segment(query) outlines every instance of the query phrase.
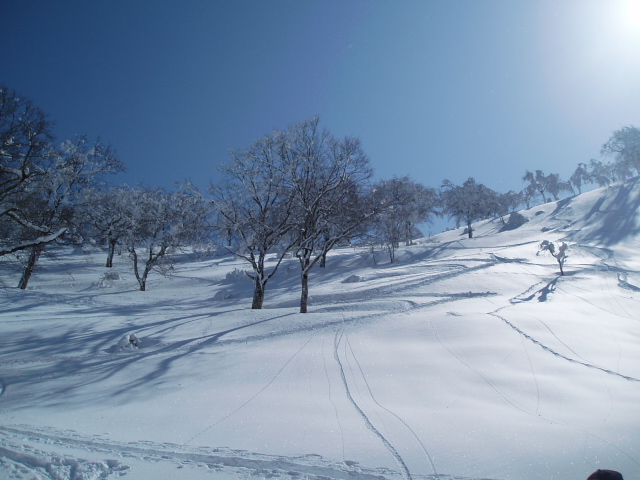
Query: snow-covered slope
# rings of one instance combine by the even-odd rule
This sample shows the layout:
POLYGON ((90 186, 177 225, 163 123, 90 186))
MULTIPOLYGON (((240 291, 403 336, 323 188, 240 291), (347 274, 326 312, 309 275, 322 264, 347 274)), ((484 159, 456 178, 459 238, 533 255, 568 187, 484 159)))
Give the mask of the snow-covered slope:
POLYGON ((640 477, 640 337, 639 180, 521 212, 529 222, 508 231, 498 219, 475 224, 475 238, 469 239, 459 230, 444 233, 398 251, 398 264, 389 265, 384 254, 355 248, 340 248, 330 255, 327 268, 312 271, 310 314, 297 314, 298 272, 295 258, 286 261, 268 287, 264 311, 250 311, 251 283, 232 272, 245 266, 230 256, 183 255, 171 279, 151 275, 147 292, 139 292, 124 255, 110 271, 101 266, 105 259, 101 250, 67 250, 43 261, 27 292, 15 289, 19 275, 12 265, 3 262, 0 292, 0 478, 81 479, 128 478, 133 480, 238 478, 445 479, 582 479, 597 468, 616 468, 628 478, 640 477), (571 244, 564 277, 560 277, 554 258, 538 252, 538 244, 544 239, 571 244))

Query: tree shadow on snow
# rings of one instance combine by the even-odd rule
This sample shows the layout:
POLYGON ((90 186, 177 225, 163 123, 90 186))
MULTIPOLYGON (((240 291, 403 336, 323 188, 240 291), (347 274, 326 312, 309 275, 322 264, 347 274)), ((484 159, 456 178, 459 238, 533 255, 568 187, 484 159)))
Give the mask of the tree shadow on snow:
MULTIPOLYGON (((73 404, 74 399, 79 403, 86 402, 86 387, 94 385, 96 392, 102 388, 101 384, 122 372, 130 370, 129 380, 118 384, 106 395, 92 395, 91 401, 144 391, 150 387, 159 385, 163 376, 169 373, 174 363, 184 357, 221 343, 230 344, 256 340, 260 335, 223 340, 229 334, 294 314, 290 313, 249 322, 209 334, 205 334, 171 342, 162 342, 160 338, 168 336, 191 323, 229 314, 240 309, 230 309, 215 313, 187 315, 115 328, 107 331, 90 328, 75 329, 71 326, 61 334, 49 335, 36 329, 26 330, 0 339, 0 351, 5 361, 12 358, 22 358, 29 367, 25 369, 8 370, 3 378, 7 391, 15 391, 45 382, 52 382, 55 390, 37 388, 37 394, 29 395, 29 403, 45 406, 73 404), (118 353, 113 344, 133 330, 141 340, 140 348, 118 353), (141 377, 135 369, 145 372, 141 377), (145 336, 146 330, 153 336, 145 336)), ((27 402, 20 402, 19 407, 28 408, 27 402)))

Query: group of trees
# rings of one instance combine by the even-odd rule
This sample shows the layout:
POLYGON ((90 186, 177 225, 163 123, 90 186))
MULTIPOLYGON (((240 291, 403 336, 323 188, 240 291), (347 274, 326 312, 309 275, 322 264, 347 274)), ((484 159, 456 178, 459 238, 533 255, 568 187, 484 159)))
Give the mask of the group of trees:
POLYGON ((291 252, 299 261, 301 272, 301 289, 300 312, 307 312, 309 272, 318 263, 324 265, 327 253, 340 242, 358 234, 367 221, 380 210, 372 200, 367 186, 373 172, 357 138, 337 139, 320 127, 318 118, 314 118, 258 139, 248 150, 232 152, 230 162, 222 167, 223 181, 211 187, 212 203, 216 217, 214 225, 219 237, 226 239, 226 249, 248 262, 252 270, 249 274, 254 283, 253 309, 262 308, 267 282, 275 273, 286 254, 291 252), (268 268, 265 261, 267 254, 277 251, 275 262, 268 268))
POLYGON ((149 188, 111 187, 104 182, 104 175, 124 171, 125 167, 112 148, 98 141, 90 142, 83 135, 56 145, 52 132, 52 123, 44 112, 27 99, 6 87, 0 85, 0 258, 12 254, 22 263, 23 271, 18 287, 25 290, 41 255, 53 244, 81 245, 91 240, 108 245, 107 266, 111 266, 116 246, 120 245, 131 255, 134 271, 141 290, 145 289, 147 275, 153 267, 164 268, 170 265, 168 253, 171 249, 194 242, 204 229, 205 207, 199 196, 184 188, 174 193, 149 188))
POLYGON ((116 251, 128 253, 140 290, 145 290, 150 271, 170 272, 172 254, 183 247, 215 237, 228 251, 249 263, 247 273, 254 285, 252 308, 262 308, 267 284, 288 254, 299 260, 301 285, 300 312, 307 312, 310 270, 325 266, 328 252, 336 245, 354 240, 384 247, 394 263, 396 248, 422 234, 416 227, 437 215, 446 215, 466 225, 469 238, 473 236, 472 223, 485 218, 500 218, 539 198, 544 203, 592 182, 602 186, 640 173, 640 130, 632 126, 616 131, 600 152, 615 159, 609 165, 592 159, 589 166, 581 163, 568 181, 562 181, 558 175, 527 171, 523 177, 526 187, 520 192, 498 193, 470 178, 459 186, 445 179, 439 191, 404 177, 372 182, 373 172, 358 138, 334 138, 315 117, 258 139, 246 150, 232 151, 228 162, 220 167, 220 179, 205 195, 188 182, 171 192, 149 187, 112 186, 105 182, 104 175, 125 170, 112 148, 98 141, 90 142, 83 136, 55 145, 49 118, 31 102, 6 87, 0 86, 0 257, 12 254, 24 264, 19 287, 25 288, 41 254, 52 244, 81 244, 91 241, 107 247, 106 267, 111 267, 116 251))
POLYGON ((83 203, 82 195, 85 190, 98 183, 102 174, 121 171, 125 168, 115 155, 112 149, 99 142, 90 142, 83 136, 64 142, 58 146, 53 145, 52 125, 46 115, 29 101, 5 87, 0 87, 0 231, 1 235, 0 256, 18 252, 26 252, 26 260, 19 286, 25 289, 40 255, 49 244, 56 242, 78 243, 82 241, 82 230, 78 221, 77 211, 83 203))

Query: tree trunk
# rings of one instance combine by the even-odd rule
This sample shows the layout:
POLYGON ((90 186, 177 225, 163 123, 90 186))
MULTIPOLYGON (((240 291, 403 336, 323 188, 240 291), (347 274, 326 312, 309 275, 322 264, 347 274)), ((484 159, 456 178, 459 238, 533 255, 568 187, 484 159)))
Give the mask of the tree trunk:
POLYGON ((40 255, 44 248, 43 246, 33 246, 31 249, 27 264, 24 269, 23 273, 18 285, 18 288, 24 290, 26 289, 29 281, 40 255))
POLYGON ((320 268, 326 268, 326 262, 327 252, 324 252, 321 257, 319 265, 320 268))
POLYGON ((136 278, 140 286, 139 291, 146 291, 146 279, 148 272, 146 268, 141 277, 138 267, 138 257, 137 253, 133 247, 130 252, 133 264, 134 272, 136 278))
POLYGON ((413 245, 412 237, 413 229, 413 223, 409 222, 406 222, 405 227, 406 231, 405 232, 405 237, 406 235, 405 242, 406 246, 409 246, 413 245))
POLYGON ((472 238, 473 234, 473 230, 471 224, 471 222, 468 222, 467 225, 468 234, 468 238, 472 238))
MULTIPOLYGON (((326 259, 328 251, 324 251, 321 256, 320 262, 319 265, 320 268, 326 268, 326 259)), ((327 243, 330 239, 330 236, 325 232, 323 236, 325 245, 325 249, 327 243)))
POLYGON ((141 277, 139 280, 140 287, 140 291, 146 291, 146 283, 148 275, 152 269, 153 265, 151 255, 149 259, 145 264, 145 268, 141 277))
POLYGON ((301 278, 301 283, 302 287, 301 290, 300 313, 307 313, 308 299, 308 274, 304 269, 301 278))
POLYGON ((564 276, 563 265, 563 263, 562 262, 558 260, 558 262, 560 270, 561 276, 564 276))
POLYGON ((254 291, 252 306, 251 309, 262 309, 264 300, 265 293, 265 289, 266 285, 262 284, 259 278, 255 278, 254 291))
POLYGON ((542 198, 543 204, 546 203, 547 203, 547 201, 546 197, 544 193, 544 190, 539 190, 539 192, 542 198))
POLYGON ((118 241, 114 239, 110 239, 109 242, 108 257, 107 255, 106 267, 108 268, 112 268, 113 264, 113 259, 117 242, 118 241))

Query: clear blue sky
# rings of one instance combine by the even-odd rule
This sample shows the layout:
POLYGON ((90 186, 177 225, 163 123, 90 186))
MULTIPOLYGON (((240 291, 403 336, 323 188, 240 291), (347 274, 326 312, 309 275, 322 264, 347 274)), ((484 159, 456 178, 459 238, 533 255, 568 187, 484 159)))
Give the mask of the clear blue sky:
POLYGON ((317 114, 334 136, 359 136, 379 179, 407 175, 426 185, 438 188, 445 177, 458 184, 470 176, 498 191, 521 190, 524 171, 538 169, 567 178, 579 163, 599 156, 599 148, 615 130, 630 124, 640 127, 640 0, 430 0, 414 1, 302 0, 134 1, 3 0, 0 36, 0 81, 30 97, 56 121, 56 134, 61 140, 83 132, 113 145, 130 172, 113 180, 118 183, 142 181, 153 186, 167 186, 188 178, 203 187, 216 178, 216 166, 228 159, 228 150, 246 148, 255 138, 317 114))

